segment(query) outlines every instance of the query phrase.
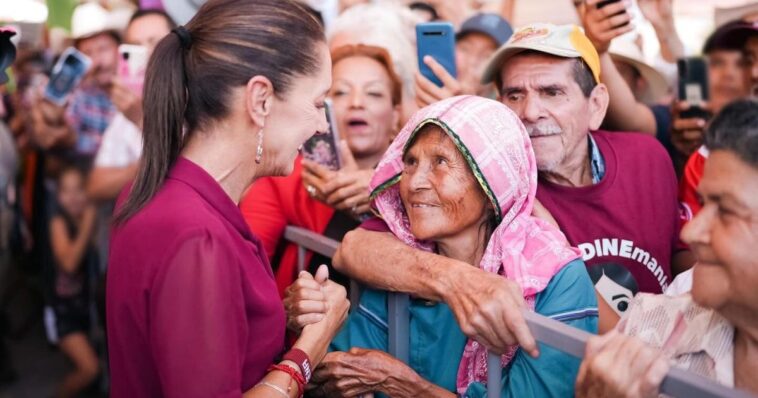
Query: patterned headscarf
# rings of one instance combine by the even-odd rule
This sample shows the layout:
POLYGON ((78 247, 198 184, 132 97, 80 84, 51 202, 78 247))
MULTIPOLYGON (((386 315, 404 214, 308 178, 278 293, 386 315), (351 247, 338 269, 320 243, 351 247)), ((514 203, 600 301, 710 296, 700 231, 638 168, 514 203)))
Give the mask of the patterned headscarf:
MULTIPOLYGON (((400 198, 398 183, 402 177, 404 155, 416 134, 424 127, 430 124, 438 126, 453 142, 460 151, 493 208, 498 225, 492 233, 479 267, 487 272, 497 273, 517 283, 521 288, 528 305, 533 311, 536 294, 545 289, 551 279, 563 266, 580 257, 580 252, 570 246, 565 237, 556 227, 531 215, 537 187, 537 167, 529 136, 517 116, 505 106, 495 101, 475 96, 459 96, 444 100, 424 108, 415 113, 392 143, 377 167, 370 186, 373 207, 385 221, 395 236, 412 247, 428 251, 434 251, 434 243, 417 240, 412 234, 408 217, 400 198)), ((459 367, 457 382, 458 392, 463 395, 471 382, 487 382, 487 350, 475 340, 468 340, 459 367)), ((518 347, 514 345, 502 358, 502 365, 506 366, 513 357, 518 347)))

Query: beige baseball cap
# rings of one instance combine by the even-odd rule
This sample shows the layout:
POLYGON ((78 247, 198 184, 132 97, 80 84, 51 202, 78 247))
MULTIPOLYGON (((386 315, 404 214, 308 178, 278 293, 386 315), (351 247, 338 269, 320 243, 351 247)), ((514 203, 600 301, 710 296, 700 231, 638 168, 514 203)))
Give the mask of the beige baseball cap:
POLYGON ((507 59, 521 52, 530 50, 567 58, 581 58, 589 67, 596 81, 600 83, 600 62, 598 53, 581 28, 573 24, 558 25, 543 23, 535 23, 517 29, 507 42, 494 53, 489 60, 481 79, 482 84, 493 82, 507 59))

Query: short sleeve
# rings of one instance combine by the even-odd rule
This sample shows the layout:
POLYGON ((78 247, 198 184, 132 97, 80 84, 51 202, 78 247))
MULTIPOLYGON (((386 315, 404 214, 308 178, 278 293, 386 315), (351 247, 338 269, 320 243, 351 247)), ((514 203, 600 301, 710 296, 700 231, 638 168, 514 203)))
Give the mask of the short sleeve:
POLYGON ((138 128, 121 113, 117 113, 105 131, 94 162, 96 167, 126 167, 138 160, 137 154, 133 154, 131 141, 134 134, 141 134, 138 128))
POLYGON ((159 271, 151 285, 148 303, 149 340, 164 397, 239 397, 241 393, 241 380, 248 329, 246 321, 241 281, 241 271, 225 242, 204 232, 181 240, 177 248, 169 251, 165 267, 159 271))

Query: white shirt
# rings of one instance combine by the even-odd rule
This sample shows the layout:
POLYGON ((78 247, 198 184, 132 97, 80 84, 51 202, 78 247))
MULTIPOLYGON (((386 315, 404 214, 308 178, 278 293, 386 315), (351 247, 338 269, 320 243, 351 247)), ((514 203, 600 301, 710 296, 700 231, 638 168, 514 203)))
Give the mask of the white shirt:
POLYGON ((140 129, 120 112, 118 112, 113 119, 105 131, 102 138, 101 145, 97 153, 94 163, 96 167, 126 167, 138 161, 142 152, 142 133, 140 129))

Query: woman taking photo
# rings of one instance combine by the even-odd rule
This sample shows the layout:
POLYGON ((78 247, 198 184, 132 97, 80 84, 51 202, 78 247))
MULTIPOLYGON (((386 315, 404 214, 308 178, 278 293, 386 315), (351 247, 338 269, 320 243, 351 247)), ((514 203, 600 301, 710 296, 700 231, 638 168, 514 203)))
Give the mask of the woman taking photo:
MULTIPOLYGON (((263 178, 255 182, 245 195, 240 205, 244 217, 251 229, 259 236, 274 267, 280 294, 297 278, 297 246, 283 241, 284 229, 289 225, 301 227, 340 241, 346 233, 359 225, 359 215, 369 213, 369 182, 376 166, 398 130, 402 93, 401 80, 395 72, 388 51, 380 47, 359 44, 342 46, 331 51, 333 85, 329 96, 332 100, 337 131, 342 139, 340 148, 342 164, 340 170, 331 170, 318 163, 299 158, 294 165, 295 171, 287 178, 263 178)), ((330 264, 330 259, 317 255, 310 255, 305 259, 309 269, 314 270, 319 264, 330 264)), ((332 279, 348 287, 348 278, 331 270, 332 279)))
POLYGON ((244 191, 258 177, 290 174, 299 146, 314 133, 327 129, 323 106, 331 81, 330 58, 319 23, 296 2, 287 0, 209 0, 186 26, 177 28, 157 45, 147 70, 144 100, 144 147, 142 163, 133 187, 120 199, 112 237, 107 284, 107 323, 112 381, 111 397, 298 397, 345 316, 348 305, 343 288, 327 280, 322 283, 322 305, 327 309, 321 321, 304 327, 292 350, 284 353, 285 315, 263 246, 246 225, 237 207, 244 191))

